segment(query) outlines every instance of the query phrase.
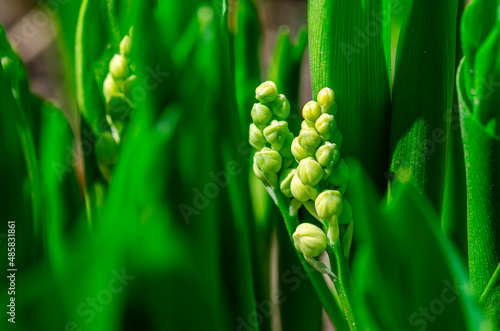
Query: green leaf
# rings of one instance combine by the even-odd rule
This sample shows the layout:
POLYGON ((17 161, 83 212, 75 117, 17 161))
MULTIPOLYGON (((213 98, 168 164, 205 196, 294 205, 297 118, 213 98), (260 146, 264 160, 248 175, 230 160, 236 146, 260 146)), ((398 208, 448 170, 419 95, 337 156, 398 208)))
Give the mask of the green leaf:
POLYGON ((260 31, 257 12, 252 0, 241 0, 238 4, 236 18, 236 31, 233 38, 234 58, 234 72, 236 96, 238 104, 239 115, 242 120, 242 132, 248 132, 248 126, 251 122, 249 109, 255 101, 255 89, 260 83, 259 43, 260 41, 260 31))
POLYGON ((440 213, 442 206, 445 168, 447 148, 448 124, 452 102, 455 66, 457 1, 441 1, 424 0, 413 2, 411 10, 403 25, 398 45, 393 92, 393 102, 391 132, 391 169, 399 181, 410 182, 420 194, 428 196, 436 210, 440 213))
POLYGON ((492 277, 480 299, 480 303, 484 310, 486 316, 490 318, 496 325, 500 325, 500 263, 496 269, 492 277))
POLYGON ((355 240, 358 245, 358 252, 354 255, 353 272, 359 295, 355 304, 356 310, 363 318, 359 319, 364 325, 359 329, 382 330, 399 330, 427 328, 434 330, 478 330, 484 319, 474 300, 463 262, 452 245, 439 229, 439 218, 425 197, 420 196, 411 184, 396 184, 393 191, 393 199, 388 206, 381 206, 379 201, 383 201, 378 195, 371 182, 355 162, 350 162, 351 202, 356 223, 355 240))
POLYGON ((469 268, 474 294, 478 300, 491 278, 500 260, 500 234, 498 230, 500 217, 500 195, 500 138, 492 134, 480 123, 476 119, 470 107, 470 100, 466 99, 465 85, 466 75, 464 71, 465 59, 458 72, 458 86, 465 160, 467 181, 467 216, 469 263, 469 268))
POLYGON ((343 136, 342 155, 353 156, 361 161, 379 188, 384 189, 385 183, 383 175, 388 168, 388 158, 390 107, 390 45, 389 40, 391 13, 390 1, 384 0, 309 0, 308 13, 309 51, 313 97, 315 98, 321 88, 329 87, 334 90, 339 109, 336 119, 343 136))
POLYGON ((300 118, 298 115, 302 108, 298 103, 299 95, 301 66, 303 56, 307 42, 307 33, 305 28, 301 28, 298 32, 295 42, 292 42, 288 27, 282 26, 279 31, 272 56, 267 75, 267 79, 274 81, 277 85, 279 93, 286 95, 291 107, 289 118, 288 116, 289 127, 292 132, 298 132, 300 125, 300 118))
POLYGON ((80 197, 80 192, 71 158, 74 140, 74 136, 66 119, 60 110, 49 104, 43 104, 41 110, 42 114, 39 153, 41 179, 42 183, 43 202, 45 207, 44 242, 53 272, 60 277, 65 273, 67 253, 66 251, 65 230, 70 227, 84 207, 80 197))
POLYGON ((0 24, 0 59, 5 58, 10 60, 10 64, 6 66, 7 72, 2 68, 1 87, 3 96, 1 100, 5 100, 6 108, 5 112, 9 112, 14 119, 14 123, 17 130, 18 138, 24 157, 26 170, 29 183, 29 189, 32 218, 33 222, 35 238, 37 245, 42 236, 43 210, 40 177, 34 133, 38 128, 38 121, 32 119, 38 115, 31 107, 33 98, 26 79, 27 75, 25 71, 22 63, 18 57, 13 51, 6 37, 5 30, 0 24))

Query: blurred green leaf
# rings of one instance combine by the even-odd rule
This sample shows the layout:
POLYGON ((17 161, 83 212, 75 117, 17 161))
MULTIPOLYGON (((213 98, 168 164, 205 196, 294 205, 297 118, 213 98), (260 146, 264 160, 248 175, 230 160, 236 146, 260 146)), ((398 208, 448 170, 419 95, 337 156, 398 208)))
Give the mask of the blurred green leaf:
POLYGON ((32 108, 33 97, 30 91, 26 78, 27 76, 23 65, 19 58, 13 51, 6 37, 5 29, 0 24, 0 58, 2 61, 1 65, 6 69, 1 79, 3 80, 3 95, 2 100, 5 100, 6 106, 4 112, 10 112, 13 117, 19 140, 24 157, 27 175, 29 180, 29 190, 32 216, 28 219, 33 219, 34 235, 36 246, 40 244, 43 228, 43 204, 42 199, 40 177, 34 133, 38 132, 38 120, 35 119, 40 116, 32 108))
POLYGON ((350 162, 351 201, 357 225, 355 235, 359 250, 354 258, 353 272, 359 295, 355 306, 361 317, 362 329, 385 330, 403 330, 421 328, 428 328, 434 330, 478 330, 484 319, 473 299, 471 289, 463 263, 456 251, 439 229, 438 217, 433 208, 411 185, 405 184, 396 185, 392 193, 394 198, 387 207, 382 208, 379 203, 380 199, 373 185, 355 162, 350 162))
POLYGON ((455 69, 457 1, 440 1, 425 0, 412 2, 412 7, 403 25, 398 45, 393 93, 393 104, 391 130, 391 170, 395 173, 398 180, 412 183, 419 193, 428 196, 435 209, 440 213, 442 206, 447 146, 447 140, 449 133, 448 125, 452 103, 455 69))
POLYGON ((388 167, 387 161, 388 157, 390 106, 390 43, 388 43, 391 24, 391 5, 389 0, 310 0, 308 8, 309 53, 311 70, 312 93, 314 99, 321 88, 330 86, 334 91, 339 110, 336 120, 343 135, 342 155, 357 157, 363 164, 381 191, 386 183, 383 176, 388 167))
POLYGON ((480 299, 480 303, 484 310, 486 315, 494 322, 497 326, 500 325, 500 279, 500 263, 496 269, 491 279, 482 295, 480 299))

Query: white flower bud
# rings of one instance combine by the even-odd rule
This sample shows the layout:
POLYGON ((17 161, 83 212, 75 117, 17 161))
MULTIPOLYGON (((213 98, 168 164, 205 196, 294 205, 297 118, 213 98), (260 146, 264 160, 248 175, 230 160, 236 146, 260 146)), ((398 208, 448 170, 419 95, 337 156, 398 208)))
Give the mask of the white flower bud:
POLYGON ((251 123, 249 129, 249 141, 253 148, 259 151, 266 145, 266 140, 261 130, 255 126, 255 124, 251 123))
POLYGON ((315 127, 317 131, 321 136, 323 140, 327 140, 331 135, 333 131, 337 126, 337 124, 335 120, 333 115, 326 114, 322 114, 315 123, 315 127))
POLYGON ((309 128, 313 128, 313 129, 315 128, 315 124, 314 122, 310 122, 310 121, 305 120, 301 122, 301 130, 304 130, 309 128))
POLYGON ((277 118, 281 120, 286 118, 289 116, 290 112, 290 104, 287 98, 283 94, 279 94, 274 101, 272 105, 271 109, 273 113, 277 118))
POLYGON ((333 90, 327 87, 326 87, 319 91, 317 98, 318 102, 322 109, 324 114, 325 113, 329 111, 327 110, 334 104, 335 100, 335 95, 333 90))
POLYGON ((270 81, 266 81, 261 84, 257 87, 255 92, 256 94, 256 99, 264 103, 269 103, 273 102, 276 98, 278 94, 278 90, 276 85, 274 82, 270 81))
POLYGON ((110 73, 109 72, 104 81, 103 88, 103 93, 107 101, 108 100, 114 96, 121 94, 121 89, 120 89, 122 82, 121 80, 116 81, 110 73))
POLYGON ((340 157, 340 153, 338 145, 326 141, 325 143, 318 148, 316 154, 315 154, 317 161, 322 165, 320 166, 326 167, 330 165, 331 163, 336 164, 338 161, 340 157))
POLYGON ((254 104, 251 111, 251 115, 252 119, 255 124, 259 129, 263 130, 271 120, 272 118, 272 113, 270 109, 266 106, 262 104, 258 103, 257 103, 255 104, 254 104))
POLYGON ((327 190, 319 194, 315 202, 315 206, 317 214, 322 220, 326 220, 328 221, 334 218, 338 218, 342 213, 343 209, 342 195, 338 191, 332 190, 327 190))
POLYGON ((129 57, 131 48, 131 39, 129 36, 125 36, 120 43, 120 51, 121 55, 127 58, 129 57))
POLYGON ((258 167, 256 162, 255 161, 255 157, 254 159, 253 169, 257 178, 267 185, 274 187, 276 186, 277 182, 277 174, 271 173, 267 173, 266 177, 258 167))
POLYGON ((267 173, 272 173, 276 174, 280 171, 282 163, 281 155, 277 152, 269 148, 265 147, 254 155, 254 160, 257 165, 258 169, 267 177, 267 173))
POLYGON ((287 197, 291 198, 294 196, 291 192, 291 184, 293 177, 296 173, 296 169, 286 169, 281 173, 280 178, 280 191, 287 197))
POLYGON ((308 154, 310 156, 314 156, 316 152, 316 150, 322 142, 321 138, 318 133, 315 129, 306 129, 301 131, 299 135, 298 140, 299 143, 308 154))
POLYGON ((109 71, 115 79, 123 79, 128 76, 129 69, 128 60, 127 62, 126 58, 121 55, 117 54, 115 54, 110 63, 109 67, 109 71))
POLYGON ((308 101, 304 106, 302 111, 302 115, 304 119, 310 122, 314 123, 318 119, 321 114, 321 108, 319 104, 317 102, 313 101, 308 101))
POLYGON ((124 81, 121 86, 121 89, 124 94, 129 94, 130 91, 133 85, 137 78, 135 75, 132 75, 124 81))
POLYGON ((298 137, 295 137, 292 142, 291 151, 297 162, 300 162, 301 160, 306 158, 310 156, 309 155, 303 148, 299 143, 298 137))
POLYGON ((323 177, 323 169, 321 165, 315 160, 311 157, 301 160, 297 168, 297 172, 298 176, 303 184, 306 185, 312 186, 316 185, 320 182, 323 177))
POLYGON ((307 202, 310 198, 309 194, 305 186, 300 180, 296 172, 293 176, 291 183, 290 189, 293 196, 298 200, 302 202, 307 202))
POLYGON ((327 239, 325 233, 318 227, 312 224, 308 223, 301 223, 297 228, 293 235, 294 244, 297 250, 305 256, 313 258, 320 255, 326 249, 327 245, 327 239))
POLYGON ((288 125, 287 121, 281 121, 273 120, 270 125, 266 127, 263 131, 264 136, 267 141, 277 151, 279 151, 288 137, 289 132, 288 125))

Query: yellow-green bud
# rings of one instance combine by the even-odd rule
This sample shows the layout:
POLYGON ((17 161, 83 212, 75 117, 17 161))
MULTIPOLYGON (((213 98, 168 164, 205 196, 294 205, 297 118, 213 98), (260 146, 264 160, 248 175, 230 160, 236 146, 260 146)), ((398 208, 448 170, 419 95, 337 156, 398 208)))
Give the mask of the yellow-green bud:
POLYGON ((288 125, 287 121, 281 121, 273 120, 270 125, 263 130, 263 134, 265 138, 272 146, 276 151, 279 151, 288 137, 289 132, 288 125))
POLYGON ((318 227, 312 224, 308 223, 301 223, 297 228, 293 235, 294 244, 297 250, 305 256, 313 258, 319 256, 326 249, 327 245, 327 239, 325 233, 318 227))
POLYGON ((266 140, 262 132, 259 128, 258 129, 254 123, 250 124, 249 133, 249 141, 252 147, 258 151, 260 151, 266 144, 266 140))
POLYGON ((103 93, 107 101, 108 100, 113 96, 115 96, 122 93, 120 89, 122 82, 121 80, 116 81, 110 73, 109 72, 104 81, 103 88, 103 93))
POLYGON ((281 155, 277 152, 269 148, 265 147, 260 151, 255 154, 254 161, 257 165, 258 169, 267 177, 268 173, 272 173, 276 174, 280 171, 282 163, 282 159, 281 155))
POLYGON ((291 192, 294 197, 298 200, 302 202, 306 202, 310 199, 310 195, 307 191, 306 187, 300 180, 296 172, 293 176, 290 187, 291 192))
POLYGON ((115 79, 123 79, 128 76, 129 69, 128 60, 127 62, 126 58, 121 55, 117 54, 115 54, 111 61, 109 66, 109 70, 112 75, 115 79))
POLYGON ((334 218, 338 218, 342 214, 343 208, 342 196, 340 192, 335 190, 326 190, 318 195, 315 204, 316 211, 319 217, 323 220, 330 220, 334 218))
POLYGON ((298 138, 299 143, 308 154, 310 156, 314 156, 316 151, 316 150, 321 143, 322 142, 321 138, 318 133, 315 129, 310 128, 308 129, 302 130, 298 138))
POLYGON ((337 125, 333 115, 326 114, 322 114, 315 123, 315 127, 317 131, 324 140, 327 140, 330 136, 337 125))
POLYGON ((130 91, 133 85, 137 78, 135 75, 132 75, 123 82, 121 86, 121 89, 124 94, 129 94, 130 91))
POLYGON ((297 172, 298 176, 303 184, 311 186, 317 185, 323 177, 323 169, 321 165, 315 160, 311 157, 301 160, 297 168, 297 172))
POLYGON ((287 137, 282 147, 279 151, 279 152, 284 159, 293 159, 292 148, 292 146, 291 148, 294 138, 293 133, 290 132, 287 137))
POLYGON ((331 174, 329 178, 329 182, 335 186, 340 187, 346 184, 348 180, 348 168, 343 159, 341 159, 333 169, 331 174))
POLYGON ((283 194, 287 197, 292 198, 293 194, 291 192, 291 184, 293 177, 296 173, 296 169, 286 169, 281 173, 280 178, 280 189, 283 194))
POLYGON ((129 57, 131 48, 131 39, 129 36, 125 36, 120 43, 120 51, 121 55, 127 58, 129 57))
POLYGON ((341 215, 339 218, 339 224, 345 224, 349 223, 352 219, 352 208, 350 204, 346 198, 344 196, 343 201, 343 210, 341 215))
POLYGON ((257 178, 264 182, 266 184, 275 187, 275 186, 277 183, 277 174, 272 173, 268 173, 267 176, 267 177, 261 172, 256 163, 254 159, 254 161, 253 169, 257 178))
POLYGON ((266 103, 268 103, 273 102, 276 98, 278 94, 278 90, 276 85, 274 82, 270 81, 266 81, 261 84, 257 87, 255 92, 256 94, 255 98, 261 102, 266 103))
POLYGON ((112 165, 115 163, 118 152, 118 145, 110 132, 103 132, 100 138, 97 142, 95 146, 95 152, 97 160, 102 164, 108 166, 112 165))
POLYGON ((337 163, 340 157, 339 147, 335 144, 327 141, 325 143, 318 148, 316 153, 315 155, 317 160, 321 166, 326 167, 332 163, 335 164, 337 163))
POLYGON ((306 158, 310 156, 309 155, 299 143, 298 137, 295 137, 292 142, 291 149, 291 151, 297 162, 300 162, 301 160, 306 158))
POLYGON ((272 113, 270 109, 266 106, 264 105, 259 103, 255 103, 252 108, 251 113, 252 120, 259 129, 263 130, 271 120, 272 118, 272 113))
POLYGON ((319 91, 317 98, 319 104, 322 108, 323 113, 329 112, 328 111, 328 109, 334 104, 335 100, 335 95, 333 90, 327 87, 326 87, 319 91))
POLYGON ((287 98, 283 94, 279 94, 276 98, 272 105, 271 109, 273 113, 277 118, 281 120, 284 119, 289 116, 290 112, 290 104, 287 98))
POLYGON ((317 102, 313 101, 308 101, 304 106, 302 111, 302 115, 304 119, 310 122, 314 123, 318 119, 321 114, 321 108, 319 104, 317 102))
POLYGON ((301 122, 301 130, 304 130, 310 128, 315 128, 314 122, 310 122, 310 121, 305 120, 301 122))

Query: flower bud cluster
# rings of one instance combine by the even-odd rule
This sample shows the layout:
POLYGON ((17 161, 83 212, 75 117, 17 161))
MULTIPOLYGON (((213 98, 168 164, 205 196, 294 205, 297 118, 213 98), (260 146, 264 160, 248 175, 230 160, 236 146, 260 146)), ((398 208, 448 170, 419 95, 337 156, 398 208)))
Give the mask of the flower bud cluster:
MULTIPOLYGON (((303 202, 317 199, 321 192, 332 189, 337 189, 343 193, 347 184, 347 168, 344 161, 340 159, 340 146, 342 142, 342 136, 335 120, 334 114, 338 111, 334 98, 334 92, 329 88, 324 88, 318 93, 317 100, 306 103, 302 110, 303 120, 300 133, 292 142, 291 151, 295 159, 299 164, 296 172, 290 182, 291 197, 303 202)), ((282 183, 282 187, 287 183, 282 183)), ((283 188, 287 191, 287 187, 283 188)))
POLYGON ((130 54, 132 42, 131 35, 132 37, 132 29, 131 27, 129 34, 131 34, 124 37, 120 44, 120 54, 115 54, 109 64, 109 72, 104 80, 103 91, 107 103, 113 96, 127 95, 130 91, 131 86, 136 79, 135 75, 131 74, 130 58, 130 54))
POLYGON ((278 94, 278 90, 276 84, 271 81, 266 81, 256 88, 256 99, 260 102, 254 104, 251 111, 252 123, 249 130, 249 141, 253 148, 257 151, 254 157, 254 171, 257 177, 267 184, 274 187, 278 184, 278 174, 280 170, 289 167, 293 161, 293 156, 291 152, 291 146, 294 136, 290 131, 286 119, 290 112, 290 104, 286 97, 282 94, 278 94))

